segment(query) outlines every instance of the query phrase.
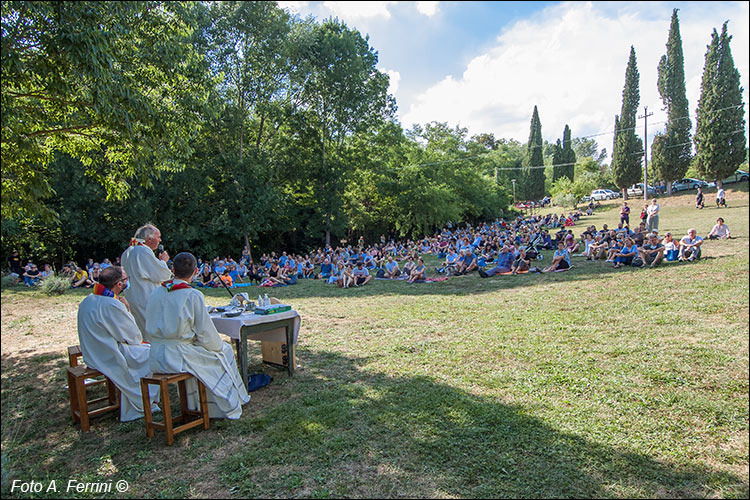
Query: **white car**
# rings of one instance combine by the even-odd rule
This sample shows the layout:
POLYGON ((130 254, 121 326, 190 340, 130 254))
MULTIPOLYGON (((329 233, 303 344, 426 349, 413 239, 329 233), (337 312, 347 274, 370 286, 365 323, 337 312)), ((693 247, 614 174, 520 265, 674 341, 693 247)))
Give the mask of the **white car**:
POLYGON ((598 189, 591 192, 590 198, 597 201, 606 200, 612 199, 612 195, 606 190, 602 189, 598 189))
POLYGON ((618 192, 609 189, 605 189, 603 190, 609 193, 611 198, 609 199, 613 199, 621 197, 621 194, 618 192))

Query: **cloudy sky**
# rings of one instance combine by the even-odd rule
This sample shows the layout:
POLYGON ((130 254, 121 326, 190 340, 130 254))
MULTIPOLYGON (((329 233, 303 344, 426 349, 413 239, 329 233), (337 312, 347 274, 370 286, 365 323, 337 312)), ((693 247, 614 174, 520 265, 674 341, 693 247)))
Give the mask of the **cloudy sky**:
POLYGON ((399 120, 406 130, 416 123, 443 122, 468 128, 471 135, 489 131, 497 137, 526 142, 533 105, 538 105, 544 139, 554 142, 561 137, 565 124, 569 124, 575 137, 590 136, 611 153, 614 116, 620 112, 626 67, 631 44, 635 48, 640 78, 641 111, 649 106, 648 136, 650 145, 654 133, 663 129, 666 116, 657 88, 657 64, 665 52, 672 10, 678 8, 685 63, 687 94, 692 116, 697 106, 706 48, 713 28, 720 32, 723 21, 729 21, 728 30, 733 37, 731 47, 735 63, 740 73, 745 104, 748 100, 750 65, 749 2, 370 2, 278 2, 280 6, 303 17, 311 15, 320 20, 335 16, 368 37, 379 56, 379 68, 391 75, 391 92, 397 99, 399 120))

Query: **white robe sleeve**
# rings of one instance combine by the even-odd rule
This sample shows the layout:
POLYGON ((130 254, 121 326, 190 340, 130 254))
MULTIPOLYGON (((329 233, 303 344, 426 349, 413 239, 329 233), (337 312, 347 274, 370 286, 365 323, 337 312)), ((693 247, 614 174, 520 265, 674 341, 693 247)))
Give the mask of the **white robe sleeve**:
POLYGON ((218 352, 222 351, 223 342, 207 311, 204 299, 201 293, 196 291, 191 298, 188 306, 193 309, 191 312, 194 319, 195 333, 195 344, 202 346, 211 351, 218 352))
POLYGON ((136 255, 136 263, 134 267, 142 280, 146 280, 158 284, 171 278, 172 274, 166 262, 157 258, 150 252, 138 252, 136 255))

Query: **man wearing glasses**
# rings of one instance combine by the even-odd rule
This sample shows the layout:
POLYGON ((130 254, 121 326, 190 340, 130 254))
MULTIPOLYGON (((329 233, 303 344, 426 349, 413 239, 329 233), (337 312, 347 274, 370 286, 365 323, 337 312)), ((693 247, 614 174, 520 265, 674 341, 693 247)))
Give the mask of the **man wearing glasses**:
MULTIPOLYGON (((100 271, 99 282, 94 285, 93 292, 84 299, 79 306, 78 315, 78 332, 81 351, 85 362, 90 367, 98 370, 110 379, 122 393, 120 412, 121 421, 128 421, 143 417, 143 412, 140 379, 151 374, 149 363, 150 345, 143 343, 142 334, 129 310, 128 301, 120 295, 128 286, 128 276, 122 267, 112 266, 100 271)), ((152 395, 152 401, 159 401, 158 392, 152 395)))
POLYGON ((146 305, 151 292, 163 282, 170 279, 172 274, 167 264, 169 257, 168 253, 162 250, 157 258, 154 254, 161 242, 161 234, 158 228, 150 224, 146 224, 137 230, 128 247, 122 255, 121 259, 123 268, 130 278, 130 288, 124 293, 130 304, 130 311, 145 339, 149 340, 146 333, 145 324, 146 305))

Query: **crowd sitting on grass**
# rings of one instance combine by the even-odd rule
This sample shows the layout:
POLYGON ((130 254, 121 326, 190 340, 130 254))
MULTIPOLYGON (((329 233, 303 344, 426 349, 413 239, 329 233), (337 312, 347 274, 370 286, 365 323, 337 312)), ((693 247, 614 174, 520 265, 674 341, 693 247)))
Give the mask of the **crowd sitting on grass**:
MULTIPOLYGON (((572 230, 585 214, 578 211, 567 214, 531 215, 460 227, 447 226, 431 236, 416 240, 397 241, 381 235, 379 242, 367 246, 361 237, 358 244, 322 247, 306 254, 264 252, 257 261, 252 259, 250 250, 246 247, 237 261, 232 257, 198 260, 199 272, 191 283, 196 287, 277 286, 295 285, 300 280, 315 280, 345 288, 364 286, 374 279, 403 280, 409 283, 420 283, 476 273, 483 278, 531 272, 563 271, 573 267, 572 257, 584 257, 586 261, 603 260, 618 269, 628 266, 653 267, 665 262, 700 259, 702 239, 694 228, 677 241, 668 231, 662 238, 652 217, 649 232, 644 219, 635 229, 630 229, 627 216, 620 215, 620 221, 616 228, 588 226, 577 239, 572 230), (431 278, 423 258, 426 254, 436 257, 440 262, 431 278), (554 250, 551 262, 545 267, 538 267, 536 263, 543 250, 554 250)), ((90 258, 83 269, 74 262, 66 263, 59 274, 70 279, 72 288, 93 287, 101 270, 113 265, 108 258, 99 263, 90 258)), ((18 281, 22 278, 27 286, 34 286, 54 273, 48 263, 41 272, 31 261, 24 268, 16 251, 8 260, 11 272, 18 281)), ((728 227, 720 216, 706 239, 723 239, 732 237, 728 227)))

